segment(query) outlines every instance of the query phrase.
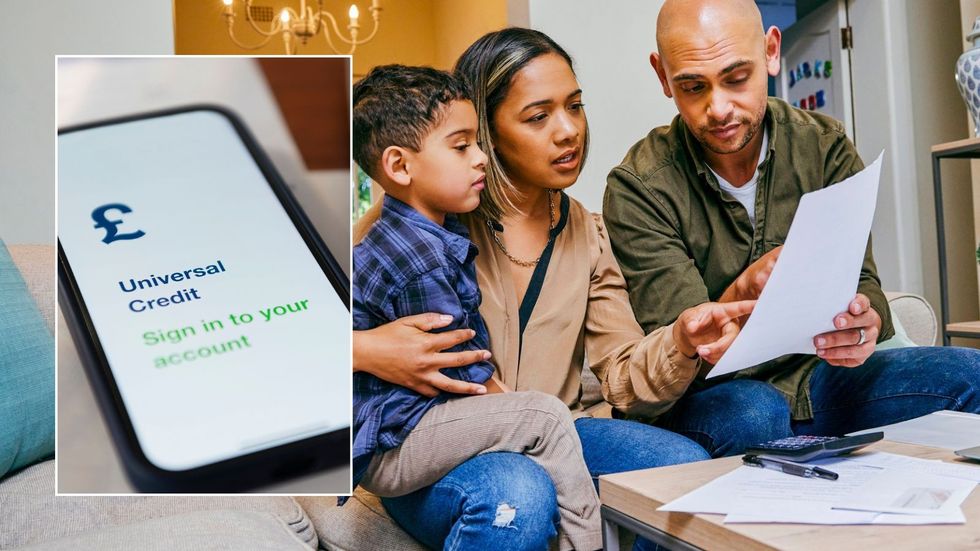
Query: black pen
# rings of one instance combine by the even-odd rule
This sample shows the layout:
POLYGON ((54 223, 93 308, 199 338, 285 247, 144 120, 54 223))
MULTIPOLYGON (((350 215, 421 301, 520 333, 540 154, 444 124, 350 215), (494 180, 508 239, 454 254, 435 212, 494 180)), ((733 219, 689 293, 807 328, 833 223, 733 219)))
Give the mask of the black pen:
POLYGON ((840 477, 838 474, 820 467, 803 465, 779 459, 754 455, 745 455, 742 460, 745 465, 762 468, 771 468, 780 470, 784 473, 807 478, 820 478, 828 480, 836 480, 840 477))

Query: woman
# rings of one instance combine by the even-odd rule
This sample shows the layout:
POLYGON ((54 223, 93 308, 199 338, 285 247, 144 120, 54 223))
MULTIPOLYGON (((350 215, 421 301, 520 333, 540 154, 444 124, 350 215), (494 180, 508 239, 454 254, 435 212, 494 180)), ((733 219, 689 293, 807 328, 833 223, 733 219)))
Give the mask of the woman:
MULTIPOLYGON (((568 54, 543 33, 513 27, 479 38, 459 59, 455 72, 470 83, 480 123, 479 142, 488 156, 486 186, 478 211, 462 217, 480 251, 476 264, 483 301, 480 310, 490 332, 491 350, 500 380, 515 390, 539 390, 559 397, 579 418, 574 423, 592 476, 706 459, 708 454, 688 438, 635 421, 589 418, 581 404, 581 370, 586 359, 602 384, 603 398, 623 414, 653 418, 667 410, 697 376, 700 357, 714 363, 738 333, 735 319, 748 313, 754 303, 704 304, 684 312, 676 323, 645 336, 633 317, 623 278, 611 251, 602 221, 561 191, 576 182, 588 148, 588 131, 582 96, 568 54)), ((520 454, 488 453, 460 464, 434 485, 405 496, 382 500, 392 517, 411 534, 430 547, 544 549, 555 534, 554 488, 538 466, 520 454)), ((355 368, 428 394, 442 387, 458 393, 476 390, 473 386, 439 377, 429 366, 435 351, 469 338, 464 331, 440 335, 422 334, 438 325, 437 318, 415 316, 355 336, 355 368)), ((458 353, 439 366, 463 364, 473 360, 472 353, 458 353)), ((368 216, 359 229, 362 235, 372 218, 368 216)))

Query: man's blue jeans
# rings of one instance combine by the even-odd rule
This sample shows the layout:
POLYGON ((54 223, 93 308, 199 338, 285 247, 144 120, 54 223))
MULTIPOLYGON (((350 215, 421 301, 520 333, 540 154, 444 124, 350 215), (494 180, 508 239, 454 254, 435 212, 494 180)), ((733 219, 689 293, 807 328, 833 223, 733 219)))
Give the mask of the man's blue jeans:
POLYGON ((915 347, 874 352, 863 365, 856 368, 836 367, 821 361, 814 370, 809 383, 814 418, 804 421, 791 421, 787 402, 777 390, 767 383, 742 379, 726 382, 685 396, 664 416, 657 420, 657 425, 687 436, 700 444, 715 457, 739 454, 749 445, 796 434, 825 435, 841 435, 855 431, 902 421, 944 409, 980 413, 980 350, 936 347, 915 347))
POLYGON ((792 435, 790 424, 790 414, 787 401, 773 386, 765 382, 746 379, 735 379, 685 395, 664 415, 656 420, 656 425, 686 436, 700 445, 713 457, 722 457, 742 453, 747 446, 792 435))
POLYGON ((792 422, 793 430, 796 434, 837 435, 907 420, 943 409, 976 413, 980 413, 980 350, 948 347, 914 347, 875 352, 862 366, 853 369, 837 367, 822 362, 811 375, 810 388, 814 416, 812 420, 792 422))
MULTIPOLYGON (((429 548, 453 550, 475 549, 544 550, 556 535, 559 520, 554 487, 546 472, 529 458, 515 453, 487 453, 464 462, 434 485, 402 497, 381 499, 386 510, 406 531, 429 548)), ((584 457, 594 480, 604 474, 703 460, 709 455, 697 444, 679 435, 638 422, 622 420, 583 418, 574 422, 583 446, 584 457)))

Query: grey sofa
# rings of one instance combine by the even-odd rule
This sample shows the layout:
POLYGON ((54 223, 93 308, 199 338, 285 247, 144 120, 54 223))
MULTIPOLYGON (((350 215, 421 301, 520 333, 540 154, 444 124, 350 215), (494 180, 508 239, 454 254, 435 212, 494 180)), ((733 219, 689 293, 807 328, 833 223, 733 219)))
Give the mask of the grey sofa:
MULTIPOLYGON (((154 496, 97 497, 55 496, 54 461, 45 461, 0 480, 0 549, 46 549, 107 550, 138 549, 157 550, 190 549, 199 550, 222 549, 277 550, 297 549, 360 550, 423 550, 422 546, 402 531, 385 512, 377 498, 360 490, 341 508, 333 497, 248 496, 234 497, 176 497, 154 496)), ((54 327, 55 313, 54 246, 11 246, 10 251, 50 328, 54 327)), ((934 345, 936 337, 936 318, 929 304, 915 294, 889 294, 891 307, 911 342, 918 345, 934 345)), ((598 411, 603 410, 598 383, 586 369, 586 393, 598 411)))
MULTIPOLYGON (((153 550, 195 549, 308 550, 318 548, 318 537, 310 518, 297 500, 287 496, 197 497, 138 496, 96 497, 55 496, 55 462, 51 460, 34 465, 0 480, 0 549, 153 550)), ((53 246, 20 246, 9 246, 12 258, 23 276, 49 328, 53 331, 55 320, 55 250, 53 246)), ((336 497, 307 498, 307 505, 336 506, 336 497)))

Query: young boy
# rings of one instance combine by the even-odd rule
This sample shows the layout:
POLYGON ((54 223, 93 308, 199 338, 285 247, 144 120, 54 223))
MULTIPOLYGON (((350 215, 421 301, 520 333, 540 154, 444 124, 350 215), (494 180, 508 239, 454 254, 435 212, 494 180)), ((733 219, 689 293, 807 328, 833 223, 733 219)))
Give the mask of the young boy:
MULTIPOLYGON (((469 212, 479 206, 486 156, 476 144, 477 117, 466 86, 448 73, 429 68, 392 65, 374 68, 353 90, 353 155, 356 163, 386 190, 380 218, 353 251, 353 329, 369 329, 405 316, 429 312, 451 315, 454 321, 443 330, 470 328, 475 338, 451 350, 489 349, 489 335, 478 310, 481 301, 474 262, 478 250, 454 214, 469 212)), ((539 392, 510 392, 492 378, 495 366, 487 360, 442 372, 451 377, 488 386, 488 395, 465 397, 443 393, 431 399, 363 372, 354 373, 354 482, 383 497, 396 497, 432 485, 458 465, 479 454, 498 451, 523 453, 548 471, 556 490, 564 547, 593 550, 601 546, 598 500, 568 408, 558 398, 539 392)))

